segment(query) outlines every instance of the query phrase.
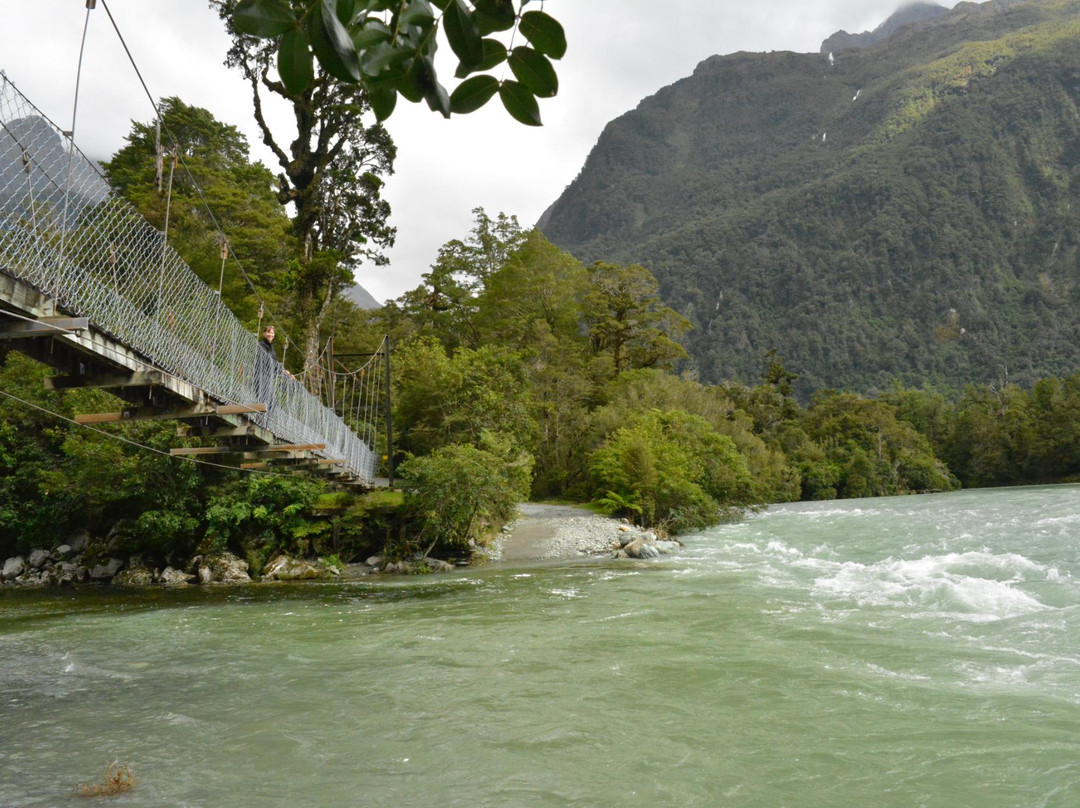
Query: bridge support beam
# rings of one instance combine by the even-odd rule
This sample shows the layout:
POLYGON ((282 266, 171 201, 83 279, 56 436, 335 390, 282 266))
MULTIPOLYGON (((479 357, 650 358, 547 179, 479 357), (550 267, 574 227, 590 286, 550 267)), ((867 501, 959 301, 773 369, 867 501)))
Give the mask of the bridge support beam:
POLYGON ((54 337, 61 334, 83 331, 89 328, 89 319, 84 317, 44 317, 31 321, 16 320, 8 323, 0 324, 0 340, 6 340, 47 337, 54 337))
POLYGON ((135 407, 118 412, 75 415, 75 421, 82 424, 103 423, 136 420, 172 420, 212 416, 235 415, 266 412, 266 405, 261 403, 233 405, 198 405, 165 409, 154 407, 135 407))

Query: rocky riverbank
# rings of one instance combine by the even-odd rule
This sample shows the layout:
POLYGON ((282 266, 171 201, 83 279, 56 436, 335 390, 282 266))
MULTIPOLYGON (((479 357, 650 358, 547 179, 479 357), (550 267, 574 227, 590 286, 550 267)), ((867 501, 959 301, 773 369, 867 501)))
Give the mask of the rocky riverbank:
MULTIPOLYGON (((8 557, 0 566, 0 582, 6 586, 42 587, 87 584, 109 584, 120 586, 247 584, 254 582, 248 562, 228 552, 198 556, 174 566, 154 567, 138 557, 118 558, 92 543, 88 533, 80 532, 52 549, 38 548, 23 556, 8 557)), ((679 542, 660 539, 655 532, 634 527, 620 520, 603 517, 576 506, 525 503, 519 506, 520 515, 489 546, 476 548, 477 559, 482 562, 518 562, 603 557, 651 559, 679 550, 679 542)), ((342 569, 318 559, 314 561, 277 556, 257 572, 259 581, 289 581, 361 577, 372 573, 408 574, 449 571, 454 565, 434 559, 388 562, 377 556, 342 569)))
MULTIPOLYGON (((24 556, 9 557, 0 564, 0 582, 6 586, 42 587, 93 584, 140 587, 159 585, 167 586, 248 584, 253 582, 248 562, 229 552, 200 555, 176 565, 154 566, 138 556, 128 558, 118 557, 92 542, 89 535, 84 531, 74 535, 52 549, 36 548, 24 556)), ((262 568, 259 579, 265 581, 290 581, 337 577, 342 573, 340 569, 319 559, 314 561, 277 556, 262 568)))

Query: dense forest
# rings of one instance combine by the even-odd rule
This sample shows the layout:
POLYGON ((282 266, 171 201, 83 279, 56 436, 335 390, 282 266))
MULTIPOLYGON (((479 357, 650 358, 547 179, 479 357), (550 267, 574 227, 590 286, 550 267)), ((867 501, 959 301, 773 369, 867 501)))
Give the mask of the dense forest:
POLYGON ((94 432, 62 420, 77 412, 108 409, 107 393, 91 390, 56 392, 43 389, 48 369, 13 351, 1 354, 0 387, 9 394, 0 403, 0 556, 23 552, 76 530, 87 530, 108 554, 128 554, 160 564, 227 549, 246 558, 256 570, 277 552, 354 560, 375 552, 463 559, 512 516, 517 502, 530 498, 588 501, 601 511, 676 533, 716 523, 770 502, 942 491, 958 487, 1060 481, 1080 475, 1080 375, 1044 379, 1028 391, 1003 379, 993 385, 970 386, 955 400, 932 391, 893 386, 876 398, 832 390, 818 391, 805 406, 793 394, 798 379, 774 351, 757 355, 759 383, 703 384, 672 370, 686 354, 678 342, 689 324, 659 299, 655 278, 640 265, 583 264, 504 214, 493 219, 478 208, 473 232, 445 245, 421 286, 380 310, 364 312, 342 303, 337 332, 344 345, 373 347, 385 332, 393 336, 393 416, 402 490, 357 494, 334 490, 318 480, 237 471, 167 456, 176 427, 156 422, 125 424, 94 432))
POLYGON ((1080 288, 1075 284, 1080 210, 1077 145, 1080 140, 1080 2, 1061 0, 990 0, 899 28, 886 41, 833 54, 743 53, 706 59, 691 76, 657 92, 607 126, 579 175, 538 223, 549 240, 585 261, 639 262, 656 274, 665 300, 695 326, 686 340, 691 369, 706 381, 755 380, 761 349, 775 348, 801 375, 796 387, 801 398, 828 386, 878 394, 895 379, 959 394, 966 383, 989 384, 1005 375, 1030 387, 1042 376, 1069 374, 1080 364, 1080 288))

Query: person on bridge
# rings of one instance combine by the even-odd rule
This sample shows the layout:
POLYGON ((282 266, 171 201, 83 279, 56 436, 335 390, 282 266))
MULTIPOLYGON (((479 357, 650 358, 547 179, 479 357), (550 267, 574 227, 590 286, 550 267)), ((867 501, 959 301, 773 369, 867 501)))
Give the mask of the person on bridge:
POLYGON ((266 415, 268 416, 273 410, 278 379, 284 374, 290 378, 294 378, 277 359, 273 346, 276 331, 274 325, 268 325, 263 332, 263 337, 259 340, 255 364, 255 388, 258 399, 267 406, 266 415))

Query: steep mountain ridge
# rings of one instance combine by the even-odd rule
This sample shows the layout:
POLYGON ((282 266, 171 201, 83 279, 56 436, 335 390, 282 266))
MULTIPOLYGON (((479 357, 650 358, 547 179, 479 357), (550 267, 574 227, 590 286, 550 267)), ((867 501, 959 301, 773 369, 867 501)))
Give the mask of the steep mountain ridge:
POLYGON ((894 379, 952 387, 1002 376, 1028 381, 1044 373, 1072 372, 1080 362, 1080 292, 1075 282, 1080 205, 1080 0, 992 0, 982 4, 962 3, 947 14, 899 29, 884 43, 837 53, 832 65, 824 56, 786 53, 713 56, 699 64, 693 75, 661 90, 607 126, 580 174, 538 223, 549 239, 583 259, 642 263, 656 273, 667 300, 696 324, 689 340, 694 369, 706 380, 758 378, 763 352, 775 347, 801 377, 802 392, 830 386, 870 389, 894 379))
POLYGON ((883 23, 871 31, 854 34, 841 30, 824 40, 820 48, 822 54, 834 53, 853 48, 869 47, 887 39, 901 26, 922 22, 948 13, 948 9, 935 3, 915 2, 901 7, 883 23))

